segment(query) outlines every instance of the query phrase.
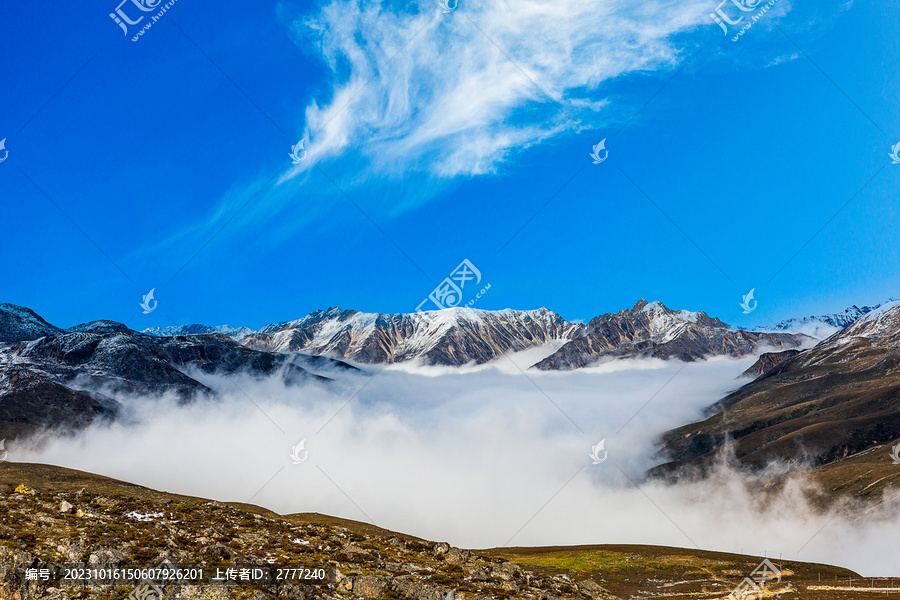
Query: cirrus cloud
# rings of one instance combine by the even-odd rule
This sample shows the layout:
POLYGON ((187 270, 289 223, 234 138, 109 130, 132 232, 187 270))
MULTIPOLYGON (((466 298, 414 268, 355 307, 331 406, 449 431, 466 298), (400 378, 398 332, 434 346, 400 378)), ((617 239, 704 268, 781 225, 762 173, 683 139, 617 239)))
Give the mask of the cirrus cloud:
POLYGON ((685 53, 675 36, 708 21, 708 1, 657 0, 650 2, 575 0, 504 2, 462 2, 453 13, 443 14, 437 2, 421 2, 410 9, 396 9, 392 2, 334 1, 310 16, 293 21, 293 28, 302 46, 313 47, 332 73, 330 96, 325 102, 312 101, 305 110, 306 134, 310 140, 310 160, 296 167, 294 174, 309 168, 318 161, 352 152, 361 154, 379 172, 397 173, 420 170, 439 177, 468 176, 494 172, 504 159, 516 152, 568 131, 594 126, 608 100, 599 89, 603 83, 626 74, 675 68, 685 53))

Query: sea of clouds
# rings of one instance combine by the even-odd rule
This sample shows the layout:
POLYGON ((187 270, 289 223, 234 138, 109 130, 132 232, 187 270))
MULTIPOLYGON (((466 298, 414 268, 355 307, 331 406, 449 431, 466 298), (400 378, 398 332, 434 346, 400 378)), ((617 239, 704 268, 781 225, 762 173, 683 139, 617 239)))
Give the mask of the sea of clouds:
POLYGON ((229 501, 251 502, 281 512, 318 512, 369 522, 391 529, 468 548, 511 546, 628 543, 694 547, 838 564, 868 575, 889 575, 896 570, 895 544, 900 532, 896 503, 887 504, 855 521, 841 513, 817 514, 804 501, 799 485, 791 485, 763 506, 747 477, 723 468, 707 481, 670 484, 643 480, 644 470, 662 462, 655 441, 663 431, 703 418, 703 409, 746 381, 735 379, 753 360, 718 359, 687 364, 654 360, 620 361, 574 372, 522 372, 514 357, 480 368, 368 367, 361 373, 326 372, 336 381, 286 387, 278 377, 260 380, 245 376, 197 376, 217 392, 217 397, 183 405, 167 398, 125 398, 129 418, 112 425, 95 425, 75 436, 48 436, 17 452, 17 460, 48 463, 94 472, 162 490, 229 501), (588 454, 604 439, 607 459, 596 465, 588 454), (303 440, 305 450, 295 454, 303 462, 294 465, 291 449, 303 440))

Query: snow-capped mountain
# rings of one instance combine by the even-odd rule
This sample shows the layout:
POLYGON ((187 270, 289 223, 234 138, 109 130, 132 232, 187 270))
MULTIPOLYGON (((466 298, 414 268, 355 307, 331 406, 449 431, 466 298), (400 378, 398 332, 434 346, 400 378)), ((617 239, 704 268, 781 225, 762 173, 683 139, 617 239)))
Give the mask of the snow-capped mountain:
POLYGON ((156 337, 169 337, 183 335, 211 334, 216 333, 225 335, 239 341, 251 334, 256 332, 248 327, 240 327, 236 328, 228 325, 213 326, 209 326, 198 324, 191 324, 182 326, 173 326, 149 328, 142 330, 142 333, 156 337))
POLYGON ((701 311, 671 310, 659 302, 649 303, 641 299, 633 308, 614 313, 597 316, 574 338, 552 355, 536 364, 536 368, 544 370, 569 370, 592 365, 605 357, 652 357, 665 359, 672 358, 689 361, 719 355, 746 356, 763 347, 779 350, 798 347, 810 341, 807 337, 799 334, 755 332, 735 329, 701 311))
POLYGON ((810 340, 804 336, 785 333, 770 333, 736 330, 702 312, 669 309, 658 302, 648 303, 642 300, 633 309, 596 317, 588 325, 569 322, 547 309, 490 311, 464 308, 455 308, 423 313, 399 314, 364 313, 336 308, 314 312, 298 320, 266 326, 257 333, 246 337, 242 343, 254 349, 276 352, 298 352, 344 358, 365 363, 390 363, 419 360, 428 365, 447 365, 482 364, 499 358, 507 353, 541 348, 547 351, 536 367, 549 370, 566 370, 591 365, 606 356, 625 357, 650 356, 688 360, 718 355, 744 356, 763 346, 778 350, 798 347, 810 340))
POLYGON ((194 335, 157 337, 141 334, 115 321, 93 321, 64 330, 48 323, 29 309, 6 304, 0 306, 0 439, 17 437, 45 427, 61 426, 71 428, 86 426, 97 419, 113 419, 121 412, 120 397, 139 395, 146 398, 168 395, 186 402, 203 395, 214 395, 213 391, 194 376, 196 371, 211 374, 240 373, 257 377, 279 376, 286 385, 314 382, 327 383, 330 372, 353 370, 349 365, 326 357, 306 357, 254 351, 223 335, 194 335))
POLYGON ((418 359, 429 365, 462 365, 470 363, 482 364, 498 358, 508 352, 532 349, 549 344, 560 345, 577 334, 582 326, 566 321, 548 309, 490 311, 467 308, 453 308, 437 311, 406 314, 365 313, 330 307, 327 311, 316 311, 298 320, 265 326, 255 334, 246 337, 242 343, 254 349, 275 352, 297 352, 346 358, 364 363, 393 363, 418 359))
MULTIPOLYGON (((145 329, 143 335, 161 338, 196 335, 223 334, 254 350, 279 353, 288 352, 347 359, 361 363, 376 364, 418 361, 427 365, 456 366, 491 362, 511 352, 530 351, 529 361, 537 361, 536 368, 547 370, 568 370, 588 366, 604 358, 651 357, 691 360, 721 355, 746 356, 760 349, 785 350, 810 344, 811 338, 786 331, 750 331, 735 329, 701 311, 671 310, 661 303, 641 301, 631 309, 595 317, 589 324, 569 322, 548 309, 491 311, 460 307, 428 312, 404 314, 367 313, 337 308, 315 311, 299 319, 265 326, 257 331, 244 327, 192 325, 145 329)), ((10 342, 69 332, 102 333, 122 332, 123 325, 110 321, 95 321, 64 330, 52 326, 28 309, 7 305, 0 313, 10 342)))
POLYGON ((867 313, 845 328, 794 359, 799 365, 808 366, 827 364, 856 362, 862 368, 868 368, 881 362, 898 360, 898 348, 900 348, 900 301, 895 300, 883 304, 867 313))
MULTIPOLYGON (((885 304, 859 307, 854 305, 838 313, 789 319, 781 321, 773 326, 761 327, 760 331, 778 331, 790 333, 801 333, 819 339, 824 339, 845 328, 867 314, 885 304)), ((887 303, 895 301, 892 297, 887 303)))
POLYGON ((892 300, 872 310, 856 321, 843 332, 843 336, 848 338, 863 337, 875 341, 879 341, 888 346, 897 346, 897 342, 900 341, 900 300, 892 300))

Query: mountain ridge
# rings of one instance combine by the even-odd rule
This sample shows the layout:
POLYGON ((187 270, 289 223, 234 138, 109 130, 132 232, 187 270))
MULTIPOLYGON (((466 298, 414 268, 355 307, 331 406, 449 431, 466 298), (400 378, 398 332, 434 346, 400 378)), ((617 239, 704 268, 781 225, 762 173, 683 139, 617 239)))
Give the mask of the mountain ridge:
POLYGON ((860 307, 854 304, 840 312, 786 319, 770 326, 756 328, 760 331, 780 331, 790 333, 802 333, 820 339, 824 339, 843 329, 869 313, 887 304, 897 301, 893 296, 886 301, 872 306, 864 306, 860 307))
POLYGON ((459 366, 470 363, 482 364, 500 357, 507 352, 525 350, 545 344, 567 340, 578 331, 579 326, 564 320, 557 314, 545 308, 524 311, 509 309, 490 311, 468 308, 453 308, 430 312, 389 314, 361 312, 334 307, 324 311, 315 311, 300 319, 267 326, 242 340, 244 344, 255 349, 276 352, 294 351, 337 356, 366 363, 401 362, 420 359, 426 363, 459 366))
POLYGON ((702 311, 673 310, 658 302, 648 302, 642 298, 633 308, 597 316, 588 323, 579 336, 564 345, 552 355, 537 363, 534 367, 543 370, 570 370, 589 366, 605 358, 646 357, 691 361, 718 355, 738 357, 749 355, 764 347, 780 350, 799 347, 810 340, 801 334, 787 334, 756 332, 733 328, 702 311))
POLYGON ((0 308, 0 383, 0 439, 27 435, 43 428, 60 426, 70 430, 85 426, 97 420, 114 419, 121 413, 123 397, 138 395, 152 398, 172 393, 180 402, 190 402, 200 395, 215 395, 211 389, 192 376, 191 372, 230 374, 240 372, 258 377, 279 376, 286 385, 315 381, 326 383, 331 379, 318 373, 333 368, 353 368, 327 357, 302 357, 255 351, 222 334, 157 337, 142 334, 114 321, 93 321, 64 330, 49 324, 29 309, 6 304, 0 308))
MULTIPOLYGON (((545 307, 529 310, 486 310, 460 307, 417 313, 370 313, 336 307, 312 312, 298 319, 268 324, 255 331, 246 327, 191 325, 148 328, 131 334, 163 339, 180 336, 221 334, 229 337, 242 345, 261 352, 296 353, 350 360, 364 364, 384 364, 416 361, 425 365, 457 366, 488 363, 512 352, 545 348, 531 368, 543 370, 568 370, 587 367, 607 359, 649 357, 690 361, 721 355, 739 357, 765 350, 775 353, 810 345, 815 338, 796 332, 798 324, 820 323, 814 332, 821 334, 824 328, 852 323, 878 307, 851 307, 838 314, 787 320, 767 330, 732 327, 703 311, 674 310, 657 301, 640 300, 630 309, 598 315, 586 323, 568 321, 545 307)), ((81 332, 123 332, 126 327, 111 321, 94 321, 63 330, 48 323, 30 309, 5 304, 6 309, 0 311, 0 341, 81 332)))
POLYGON ((632 309, 596 317, 588 324, 567 321, 546 307, 532 310, 505 309, 496 311, 466 308, 454 308, 422 313, 367 313, 335 307, 315 311, 299 319, 268 325, 242 339, 242 343, 258 350, 283 352, 290 351, 326 355, 368 363, 389 363, 419 360, 428 365, 460 366, 468 363, 483 364, 499 358, 507 353, 544 347, 550 348, 550 355, 532 367, 548 370, 567 370, 589 366, 607 357, 623 358, 653 356, 691 361, 716 355, 744 356, 766 346, 779 351, 808 344, 812 339, 800 334, 749 331, 733 328, 702 311, 673 310, 658 302, 648 302, 642 299, 632 309), (591 339, 600 323, 618 319, 619 333, 600 344, 592 344, 591 339), (643 318, 637 328, 624 322, 643 318))
MULTIPOLYGON (((262 352, 290 352, 352 360, 366 365, 417 361, 425 365, 457 366, 488 363, 510 353, 545 348, 548 353, 532 367, 545 370, 567 370, 589 366, 607 358, 645 357, 672 358, 689 361, 720 355, 745 356, 764 347, 779 351, 808 344, 811 339, 798 334, 750 331, 732 327, 702 311, 672 310, 660 302, 641 300, 632 309, 595 316, 588 324, 568 321, 546 307, 530 310, 505 309, 493 311, 459 307, 427 312, 386 314, 363 312, 335 307, 314 311, 298 319, 270 324, 253 331, 245 327, 193 325, 149 328, 132 334, 162 339, 194 335, 226 335, 244 346, 262 352)), ((94 321, 63 330, 49 324, 29 309, 7 305, 0 317, 5 319, 4 340, 11 341, 78 332, 124 332, 126 326, 110 321, 94 321)))

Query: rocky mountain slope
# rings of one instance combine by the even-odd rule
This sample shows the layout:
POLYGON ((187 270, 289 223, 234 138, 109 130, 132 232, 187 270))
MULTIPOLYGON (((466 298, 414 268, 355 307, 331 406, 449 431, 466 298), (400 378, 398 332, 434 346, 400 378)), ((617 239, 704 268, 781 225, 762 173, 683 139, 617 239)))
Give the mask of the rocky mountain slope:
POLYGON ((717 355, 744 356, 764 347, 776 349, 792 348, 811 342, 810 338, 794 334, 736 330, 704 313, 669 309, 657 302, 651 303, 642 300, 633 309, 596 317, 587 325, 568 322, 545 308, 529 311, 506 310, 490 311, 461 308, 410 314, 363 313, 335 308, 314 312, 299 320, 266 326, 256 333, 243 338, 242 343, 254 349, 279 352, 292 351, 345 358, 364 363, 389 363, 420 360, 425 364, 458 366, 470 363, 481 364, 495 360, 508 352, 548 347, 552 355, 535 365, 540 369, 567 370, 587 366, 607 357, 653 357, 693 360, 717 355))
POLYGON ((777 462, 788 470, 812 470, 821 481, 828 481, 835 493, 848 490, 863 496, 876 495, 891 485, 900 485, 900 469, 890 461, 890 447, 900 442, 900 302, 892 302, 872 311, 816 346, 774 364, 758 378, 727 396, 710 409, 711 418, 667 432, 663 439, 663 451, 673 461, 655 469, 656 474, 682 473, 695 468, 702 472, 716 461, 723 451, 745 466, 759 470, 777 462))
MULTIPOLYGON (((697 600, 723 597, 760 563, 759 557, 690 549, 632 545, 494 549, 470 551, 357 522, 311 513, 280 515, 250 504, 224 503, 157 491, 91 474, 47 465, 0 462, 0 600, 95 598, 121 600, 157 589, 162 597, 178 600, 266 600, 274 598, 293 600, 497 600, 610 600, 628 598, 697 600), (154 577, 102 578, 103 570, 154 567, 203 567, 204 578, 181 582, 154 577), (213 582, 218 569, 262 568, 277 577, 279 568, 296 570, 281 580, 213 582), (91 569, 92 580, 66 578, 65 565, 91 569), (27 578, 26 569, 45 570, 46 577, 27 578), (315 577, 295 572, 302 568, 315 572, 315 577)), ((824 600, 867 598, 864 592, 841 590, 838 583, 823 587, 820 582, 845 582, 860 575, 841 567, 777 560, 782 580, 767 587, 767 594, 787 600, 808 596, 824 600)), ((870 582, 885 587, 887 578, 870 582)))
POLYGON ((13 342, 23 340, 32 340, 47 335, 56 335, 64 331, 51 325, 33 311, 27 308, 3 302, 0 306, 0 343, 13 342))
POLYGON ((802 335, 745 331, 731 328, 717 318, 709 317, 706 313, 670 309, 658 302, 648 303, 642 299, 631 309, 596 317, 573 338, 552 355, 538 363, 534 367, 544 370, 570 370, 588 366, 605 358, 634 357, 649 357, 690 361, 713 356, 747 356, 765 347, 780 350, 798 347, 813 340, 802 335))
POLYGON ((761 354, 757 361, 742 373, 740 377, 749 377, 756 378, 780 364, 784 361, 800 353, 801 351, 794 349, 777 352, 769 352, 761 354))
POLYGON ((419 359, 426 364, 459 366, 470 363, 482 364, 498 358, 507 352, 524 350, 554 343, 562 343, 576 335, 581 326, 568 322, 545 308, 527 311, 510 310, 488 311, 465 308, 453 308, 437 311, 407 314, 360 313, 356 311, 331 308, 326 311, 316 311, 299 320, 266 326, 256 333, 242 340, 247 347, 272 352, 298 351, 311 354, 335 356, 363 363, 392 363, 419 359))
POLYGON ((228 325, 214 326, 209 326, 198 324, 189 324, 191 325, 148 328, 140 332, 156 337, 168 337, 186 335, 211 334, 222 334, 239 341, 256 332, 248 327, 232 327, 228 325))
POLYGON ((112 418, 120 412, 120 396, 139 394, 146 397, 172 394, 187 402, 201 394, 212 394, 212 390, 191 376, 192 371, 227 374, 241 372, 261 377, 278 375, 289 385, 313 380, 328 381, 316 372, 344 364, 327 358, 301 357, 254 351, 223 335, 202 335, 156 338, 140 334, 112 321, 97 321, 77 326, 65 331, 48 324, 30 310, 5 304, 0 310, 0 321, 5 325, 0 333, 7 342, 0 345, 0 439, 17 437, 47 426, 65 425, 69 427, 83 426, 98 418, 112 418))

